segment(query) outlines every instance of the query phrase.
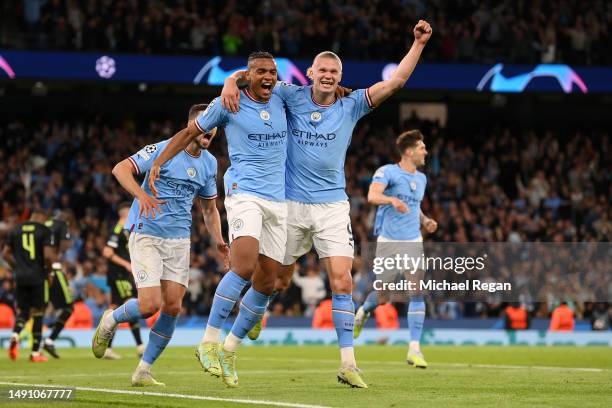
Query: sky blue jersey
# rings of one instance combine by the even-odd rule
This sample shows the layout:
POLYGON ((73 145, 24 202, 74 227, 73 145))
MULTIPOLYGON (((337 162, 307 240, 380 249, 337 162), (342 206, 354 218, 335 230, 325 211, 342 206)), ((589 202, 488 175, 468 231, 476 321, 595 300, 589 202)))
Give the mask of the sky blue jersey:
POLYGON ((393 240, 414 240, 421 237, 420 224, 420 208, 424 195, 427 182, 426 176, 421 172, 410 173, 401 168, 398 164, 389 164, 379 168, 375 173, 372 182, 380 183, 385 185, 384 195, 401 199, 409 208, 408 213, 400 213, 391 205, 380 205, 377 210, 374 231, 374 235, 381 236, 393 240))
POLYGON ((325 106, 316 103, 312 96, 312 86, 299 86, 280 82, 274 89, 274 94, 279 95, 286 103, 289 136, 286 183, 286 199, 306 203, 327 203, 347 200, 344 168, 346 153, 352 137, 353 130, 358 120, 373 109, 367 90, 363 89, 353 91, 349 96, 336 100, 333 104, 325 106))
MULTIPOLYGON (((192 218, 191 210, 195 196, 207 199, 214 199, 217 195, 216 179, 217 169, 217 161, 213 155, 206 150, 202 150, 199 156, 193 156, 184 150, 171 159, 162 166, 160 172, 160 177, 156 184, 159 199, 167 201, 160 206, 161 212, 154 217, 145 218, 144 214, 139 218, 139 206, 138 199, 134 199, 124 228, 139 233, 157 237, 177 239, 190 237, 192 218)), ((148 185, 150 169, 155 159, 165 149, 169 139, 155 144, 147 145, 128 159, 138 173, 146 173, 142 187, 147 194, 152 195, 148 185)))
POLYGON ((271 201, 285 201, 285 165, 287 154, 287 123, 284 104, 280 97, 274 94, 268 102, 257 102, 246 89, 240 99, 239 112, 233 114, 223 108, 219 98, 215 98, 204 111, 197 116, 196 124, 200 130, 206 131, 215 127, 224 128, 228 144, 230 166, 224 176, 225 192, 226 196, 238 193, 245 193, 257 196, 271 201))

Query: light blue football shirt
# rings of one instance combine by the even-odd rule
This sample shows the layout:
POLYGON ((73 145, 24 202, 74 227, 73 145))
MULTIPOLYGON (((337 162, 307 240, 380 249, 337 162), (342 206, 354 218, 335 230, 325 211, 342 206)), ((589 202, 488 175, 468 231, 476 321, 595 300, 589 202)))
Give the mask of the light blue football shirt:
POLYGON ((379 206, 377 210, 373 235, 380 236, 393 240, 414 240, 421 237, 420 224, 421 203, 423 199, 427 182, 426 176, 421 172, 410 173, 401 168, 398 164, 389 164, 379 168, 375 173, 372 182, 380 183, 385 185, 384 195, 401 199, 408 207, 409 211, 405 213, 400 213, 391 204, 379 206))
POLYGON ((373 109, 367 90, 363 89, 353 91, 349 96, 336 100, 333 104, 326 106, 317 104, 312 97, 312 86, 297 86, 281 82, 274 88, 274 94, 279 95, 286 103, 289 136, 287 161, 286 192, 287 199, 304 203, 327 203, 347 200, 344 167, 347 150, 352 138, 352 132, 358 120, 373 109))
POLYGON ((233 114, 223 108, 217 97, 209 105, 196 119, 196 124, 200 130, 205 131, 215 127, 224 128, 228 144, 230 166, 224 176, 225 192, 226 196, 238 193, 245 193, 257 196, 271 201, 285 201, 285 165, 287 154, 287 122, 284 104, 280 97, 273 94, 269 102, 261 102, 254 100, 246 89, 240 99, 239 112, 233 114))
MULTIPOLYGON (((217 170, 217 160, 208 150, 202 150, 199 156, 195 157, 184 150, 164 164, 160 170, 160 177, 156 184, 158 192, 158 199, 167 201, 160 206, 161 210, 154 218, 139 217, 139 206, 138 199, 134 199, 124 228, 139 233, 164 238, 180 239, 190 237, 192 221, 191 209, 196 196, 211 200, 217 196, 216 178, 217 170)), ((155 159, 165 148, 170 140, 167 140, 147 146, 128 158, 138 173, 146 173, 142 186, 146 193, 152 195, 148 185, 150 169, 155 159)))

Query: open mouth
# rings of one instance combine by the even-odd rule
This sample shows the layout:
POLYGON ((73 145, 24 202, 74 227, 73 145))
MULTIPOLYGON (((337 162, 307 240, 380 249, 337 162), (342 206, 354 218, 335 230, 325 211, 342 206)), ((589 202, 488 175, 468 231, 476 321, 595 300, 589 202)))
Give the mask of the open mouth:
POLYGON ((273 86, 271 82, 265 82, 261 84, 261 88, 265 90, 271 90, 273 86))

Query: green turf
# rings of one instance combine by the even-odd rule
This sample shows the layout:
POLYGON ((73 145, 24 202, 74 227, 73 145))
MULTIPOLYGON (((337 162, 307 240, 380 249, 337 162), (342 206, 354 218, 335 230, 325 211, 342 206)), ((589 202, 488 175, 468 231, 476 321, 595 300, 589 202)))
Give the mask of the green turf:
MULTIPOLYGON (((442 407, 469 406, 590 407, 612 406, 612 349, 604 347, 463 347, 432 346, 423 348, 431 367, 423 371, 405 365, 405 349, 401 347, 381 346, 356 347, 356 355, 370 388, 366 390, 348 388, 336 382, 338 350, 330 346, 257 346, 241 348, 237 362, 240 378, 240 389, 225 389, 219 379, 202 374, 191 348, 169 348, 156 363, 153 371, 157 379, 168 384, 163 388, 149 388, 145 391, 255 400, 261 400, 340 407, 442 407)), ((130 375, 137 362, 133 349, 116 349, 125 356, 121 361, 96 360, 87 349, 61 350, 62 359, 43 364, 32 364, 23 356, 15 363, 0 355, 0 381, 78 386, 124 390, 140 390, 130 387, 130 375)), ((181 399, 176 397, 121 395, 76 390, 76 401, 52 404, 50 408, 71 407, 206 407, 255 406, 225 402, 181 399)))

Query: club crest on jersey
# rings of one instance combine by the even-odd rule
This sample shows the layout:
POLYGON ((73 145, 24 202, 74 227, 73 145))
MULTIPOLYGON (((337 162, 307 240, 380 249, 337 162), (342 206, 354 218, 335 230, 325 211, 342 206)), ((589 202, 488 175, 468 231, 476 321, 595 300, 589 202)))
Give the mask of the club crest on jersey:
POLYGON ((189 167, 187 170, 187 174, 190 178, 194 178, 196 175, 196 171, 193 167, 189 167))
POLYGON ((311 120, 316 122, 320 121, 322 116, 320 112, 316 111, 311 113, 311 120))
POLYGON ((270 114, 269 112, 265 110, 261 110, 260 113, 260 118, 265 121, 269 120, 270 118, 270 114))
POLYGON ((147 278, 147 274, 146 272, 141 270, 137 272, 137 277, 140 282, 144 282, 147 278))
POLYGON ((233 220, 232 219, 231 225, 233 230, 236 231, 237 231, 241 230, 244 226, 244 222, 242 219, 238 218, 237 218, 233 220))
POLYGON ((415 181, 411 181, 410 184, 410 186, 411 190, 415 191, 417 187, 417 185, 415 181))

